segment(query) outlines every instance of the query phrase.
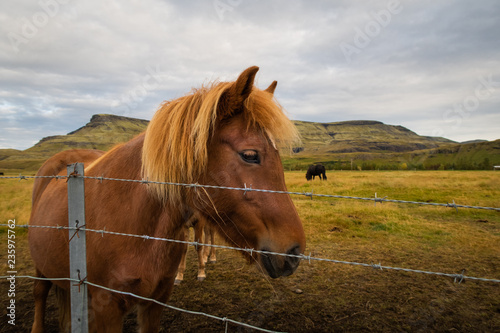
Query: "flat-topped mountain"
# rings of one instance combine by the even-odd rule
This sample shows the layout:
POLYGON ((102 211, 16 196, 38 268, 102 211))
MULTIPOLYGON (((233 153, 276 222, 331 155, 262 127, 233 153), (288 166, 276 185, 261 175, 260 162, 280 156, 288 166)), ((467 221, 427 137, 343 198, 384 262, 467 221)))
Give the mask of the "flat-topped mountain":
POLYGON ((145 130, 149 121, 127 117, 104 114, 97 114, 92 117, 89 123, 65 135, 50 136, 42 139, 32 147, 23 152, 30 154, 45 153, 51 154, 68 149, 94 149, 107 150, 116 144, 121 142, 125 142, 145 130))

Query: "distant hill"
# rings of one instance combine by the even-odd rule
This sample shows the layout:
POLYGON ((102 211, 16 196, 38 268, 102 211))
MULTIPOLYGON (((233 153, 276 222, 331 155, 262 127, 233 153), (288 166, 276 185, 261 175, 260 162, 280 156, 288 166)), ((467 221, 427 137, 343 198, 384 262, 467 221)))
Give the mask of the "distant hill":
POLYGON ((68 149, 94 149, 107 150, 118 143, 127 141, 145 130, 149 122, 145 120, 105 114, 98 114, 91 117, 90 122, 76 130, 71 132, 66 135, 50 136, 42 139, 32 147, 24 151, 25 154, 47 154, 50 156, 57 152, 68 149))
POLYGON ((387 125, 381 122, 375 121, 349 121, 329 123, 321 123, 298 121, 294 121, 302 137, 303 145, 295 151, 302 151, 306 154, 330 154, 364 152, 403 152, 435 148, 455 142, 444 138, 421 136, 404 127, 400 126, 387 125))
MULTIPOLYGON (((421 136, 402 126, 389 125, 376 121, 349 121, 329 123, 320 123, 300 121, 294 121, 301 136, 303 142, 294 148, 294 155, 284 158, 285 169, 302 169, 312 162, 323 162, 329 168, 359 168, 363 169, 384 168, 438 168, 442 166, 450 168, 467 165, 467 163, 484 166, 491 163, 500 164, 500 140, 493 142, 476 142, 465 144, 460 144, 444 138, 421 136)), ((94 149, 107 150, 118 143, 127 141, 145 130, 149 122, 145 120, 106 114, 93 115, 89 123, 65 135, 50 136, 42 139, 32 147, 23 151, 8 149, 0 149, 0 171, 6 170, 17 171, 25 170, 34 171, 48 158, 58 152, 68 149, 94 149)))
POLYGON ((421 165, 424 169, 471 170, 475 170, 479 169, 486 170, 491 170, 494 165, 500 165, 500 140, 491 141, 477 140, 467 143, 457 144, 445 146, 439 148, 415 152, 408 155, 410 160, 416 165, 421 165))
POLYGON ((460 142, 462 144, 476 143, 487 142, 489 141, 485 140, 482 140, 478 139, 476 140, 472 140, 460 142))
POLYGON ((22 154, 22 151, 14 149, 0 149, 0 161, 9 157, 14 156, 20 154, 22 154))
POLYGON ((89 123, 65 135, 50 136, 43 138, 32 147, 22 151, 17 151, 9 149, 0 149, 0 170, 11 169, 18 171, 23 170, 36 171, 45 160, 58 152, 69 149, 94 149, 107 150, 118 143, 126 142, 145 130, 149 121, 127 117, 104 114, 93 115, 89 123))

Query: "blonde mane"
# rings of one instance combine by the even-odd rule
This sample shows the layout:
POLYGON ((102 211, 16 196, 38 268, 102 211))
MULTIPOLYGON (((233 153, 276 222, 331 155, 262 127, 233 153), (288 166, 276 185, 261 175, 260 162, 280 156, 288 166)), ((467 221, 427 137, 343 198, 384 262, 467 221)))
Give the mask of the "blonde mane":
MULTIPOLYGON (((147 128, 142 153, 142 177, 150 181, 161 182, 183 183, 188 184, 195 183, 206 170, 208 158, 208 146, 211 136, 220 117, 218 113, 218 105, 222 96, 231 86, 233 82, 212 83, 208 86, 193 90, 190 94, 174 100, 164 102, 158 109, 147 128)), ((282 108, 275 100, 272 93, 253 87, 251 92, 244 104, 244 113, 248 129, 254 128, 262 130, 276 147, 290 145, 298 139, 298 132, 293 124, 284 113, 282 108)), ((164 202, 169 201, 173 204, 181 202, 182 186, 151 184, 148 186, 158 198, 164 202)))

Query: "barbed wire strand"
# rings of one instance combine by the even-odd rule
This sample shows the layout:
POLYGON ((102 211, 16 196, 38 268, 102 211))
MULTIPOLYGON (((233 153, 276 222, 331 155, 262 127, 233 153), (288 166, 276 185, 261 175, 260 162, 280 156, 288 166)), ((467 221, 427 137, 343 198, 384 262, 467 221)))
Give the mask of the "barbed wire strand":
MULTIPOLYGON (((63 226, 43 226, 25 225, 16 225, 16 227, 25 228, 42 228, 64 230, 87 231, 97 233, 103 235, 105 234, 138 238, 146 240, 154 240, 185 244, 196 247, 202 246, 246 252, 250 254, 257 253, 264 255, 272 255, 298 258, 309 262, 313 261, 328 262, 332 263, 366 267, 382 270, 390 270, 440 276, 448 277, 452 278, 456 281, 471 280, 486 282, 500 283, 500 279, 482 278, 453 273, 446 273, 389 266, 384 266, 380 264, 371 264, 333 259, 325 258, 321 258, 303 255, 295 255, 283 253, 258 250, 246 248, 242 248, 213 244, 206 244, 198 242, 194 242, 143 235, 131 234, 124 233, 105 230, 101 230, 79 227, 80 228, 63 226)), ((0 224, 0 226, 8 226, 8 224, 0 224)))
MULTIPOLYGON (((177 311, 189 314, 196 315, 204 316, 213 319, 221 321, 225 323, 230 323, 263 332, 276 333, 281 333, 278 331, 269 330, 262 328, 258 327, 245 323, 234 320, 226 317, 220 317, 206 313, 198 311, 194 311, 181 308, 161 302, 157 300, 150 298, 142 296, 129 292, 122 291, 110 288, 100 285, 84 280, 81 281, 77 279, 65 278, 48 278, 36 277, 28 275, 19 275, 14 278, 26 278, 35 280, 56 281, 66 281, 85 284, 105 290, 115 293, 133 297, 141 300, 153 302, 164 307, 177 311)), ((0 276, 0 279, 4 279, 11 278, 11 276, 0 276)))
MULTIPOLYGON (((387 199, 387 197, 379 198, 375 196, 374 198, 368 197, 346 196, 340 195, 318 194, 312 192, 301 192, 281 191, 261 189, 256 189, 249 187, 240 188, 234 187, 211 185, 179 183, 175 182, 159 182, 146 180, 132 179, 125 179, 104 177, 86 176, 74 175, 71 177, 82 177, 88 179, 93 179, 98 180, 102 183, 103 180, 129 182, 145 184, 172 185, 193 188, 207 188, 231 190, 242 191, 245 193, 250 191, 257 192, 296 195, 310 197, 345 199, 371 201, 382 203, 385 202, 411 204, 448 207, 456 209, 461 208, 500 211, 500 208, 456 204, 453 199, 453 203, 439 203, 412 201, 407 200, 387 199)), ((21 180, 25 179, 40 178, 66 179, 70 176, 62 176, 58 175, 50 176, 26 176, 20 175, 18 176, 0 176, 0 179, 17 179, 21 180)))

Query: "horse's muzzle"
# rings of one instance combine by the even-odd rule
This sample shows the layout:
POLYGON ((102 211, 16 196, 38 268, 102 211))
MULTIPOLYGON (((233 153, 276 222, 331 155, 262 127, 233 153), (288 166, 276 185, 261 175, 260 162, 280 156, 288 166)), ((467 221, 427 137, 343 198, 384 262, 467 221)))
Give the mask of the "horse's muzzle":
POLYGON ((300 262, 300 246, 296 245, 286 252, 287 256, 277 254, 265 253, 266 252, 271 252, 267 249, 262 249, 263 253, 260 254, 261 262, 268 274, 272 278, 277 278, 281 276, 288 276, 292 274, 297 268, 300 262))

